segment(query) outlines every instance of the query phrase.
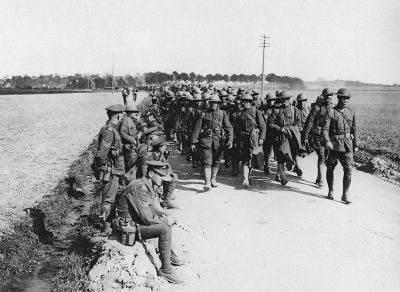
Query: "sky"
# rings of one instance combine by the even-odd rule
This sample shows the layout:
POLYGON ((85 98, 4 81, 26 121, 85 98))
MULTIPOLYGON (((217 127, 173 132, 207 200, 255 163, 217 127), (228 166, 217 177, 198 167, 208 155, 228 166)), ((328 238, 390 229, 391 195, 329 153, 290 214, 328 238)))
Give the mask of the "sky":
POLYGON ((170 73, 174 71, 201 74, 262 74, 262 50, 259 46, 263 33, 270 37, 270 46, 265 53, 265 72, 299 77, 307 81, 322 79, 331 80, 340 79, 387 84, 400 83, 400 0, 337 0, 333 1, 315 0, 192 0, 68 0, 12 1, 0 0, 0 76, 22 74, 34 75, 55 73, 65 75, 77 73, 112 73, 114 52, 114 74, 119 75, 159 71, 170 73))

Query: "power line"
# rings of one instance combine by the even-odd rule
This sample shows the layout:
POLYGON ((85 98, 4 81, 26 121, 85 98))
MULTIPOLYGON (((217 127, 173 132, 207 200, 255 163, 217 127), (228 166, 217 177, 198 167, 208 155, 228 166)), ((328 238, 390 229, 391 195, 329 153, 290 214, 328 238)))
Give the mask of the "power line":
POLYGON ((270 42, 270 37, 265 35, 259 36, 262 38, 262 42, 258 46, 263 48, 262 69, 262 80, 261 89, 261 93, 260 95, 263 100, 263 94, 264 76, 264 70, 265 52, 265 48, 269 48, 271 43, 270 42))

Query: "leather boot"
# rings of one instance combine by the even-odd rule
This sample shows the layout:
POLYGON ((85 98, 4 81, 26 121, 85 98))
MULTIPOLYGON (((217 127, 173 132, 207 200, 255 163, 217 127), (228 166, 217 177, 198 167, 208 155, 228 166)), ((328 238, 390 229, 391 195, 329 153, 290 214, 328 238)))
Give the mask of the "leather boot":
POLYGON ((182 259, 177 256, 173 250, 171 250, 171 255, 170 260, 171 258, 171 264, 175 266, 181 266, 186 264, 186 262, 182 259))
POLYGON ((326 178, 328 186, 328 194, 327 198, 331 200, 335 199, 334 198, 333 196, 334 186, 334 169, 332 168, 327 168, 326 174, 326 178))
POLYGON ((211 186, 213 187, 217 187, 218 185, 217 180, 216 182, 217 173, 218 175, 219 165, 215 165, 217 166, 212 167, 211 180, 211 186))
POLYGON ((277 168, 278 168, 278 172, 280 179, 281 185, 286 185, 288 183, 288 179, 287 181, 284 170, 284 164, 278 163, 277 168))
POLYGON ((351 182, 351 176, 345 174, 343 178, 343 194, 341 200, 346 204, 348 204, 353 203, 349 200, 348 196, 348 193, 351 182))
POLYGON ((184 280, 171 268, 170 268, 167 270, 160 269, 158 272, 158 276, 165 278, 169 283, 176 284, 180 284, 184 283, 184 280))
POLYGON ((212 187, 211 186, 211 171, 212 173, 211 167, 206 167, 204 168, 205 184, 203 188, 205 191, 209 191, 212 187))

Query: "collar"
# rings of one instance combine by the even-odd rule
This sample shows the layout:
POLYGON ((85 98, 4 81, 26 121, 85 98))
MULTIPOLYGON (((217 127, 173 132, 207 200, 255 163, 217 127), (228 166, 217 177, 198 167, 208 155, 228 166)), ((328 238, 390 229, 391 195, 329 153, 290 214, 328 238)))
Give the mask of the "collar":
POLYGON ((118 125, 115 124, 109 120, 105 123, 107 123, 107 125, 111 126, 116 129, 118 130, 118 125))

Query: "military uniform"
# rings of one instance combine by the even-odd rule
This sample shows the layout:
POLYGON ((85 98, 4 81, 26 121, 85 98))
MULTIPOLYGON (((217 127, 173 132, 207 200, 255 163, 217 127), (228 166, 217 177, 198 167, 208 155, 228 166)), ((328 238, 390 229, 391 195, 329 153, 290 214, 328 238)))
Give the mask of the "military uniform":
POLYGON ((166 208, 177 208, 177 206, 171 202, 173 193, 176 187, 178 180, 177 174, 173 172, 171 167, 168 162, 164 154, 159 151, 159 148, 164 145, 165 145, 164 141, 165 137, 160 137, 150 143, 152 149, 146 152, 141 159, 141 173, 146 175, 149 161, 158 161, 163 163, 168 166, 167 171, 167 176, 169 176, 168 180, 167 180, 162 183, 163 189, 163 194, 161 198, 162 200, 161 205, 166 208))
MULTIPOLYGON (((223 135, 227 135, 226 139, 230 145, 232 145, 233 129, 228 117, 226 113, 218 109, 214 110, 211 107, 199 116, 193 129, 192 142, 193 145, 197 145, 197 149, 201 163, 204 168, 205 184, 204 189, 209 190, 211 186, 215 187, 217 186, 216 179, 223 150, 223 135)), ((210 99, 210 103, 219 103, 221 102, 217 96, 212 97, 207 93, 203 94, 205 100, 210 99)))
MULTIPOLYGON (((101 129, 98 135, 98 145, 95 157, 95 163, 97 168, 100 169, 102 184, 102 214, 104 218, 108 217, 111 206, 114 202, 116 194, 118 190, 119 180, 120 176, 124 175, 125 169, 122 145, 121 137, 118 130, 118 126, 109 120, 101 129)), ((109 106, 106 110, 113 111, 115 113, 119 113, 123 111, 123 106, 109 106)))
POLYGON ((277 98, 270 93, 268 93, 266 97, 266 104, 262 106, 262 111, 264 119, 266 126, 266 137, 263 144, 264 160, 264 172, 268 175, 270 171, 269 168, 269 161, 271 157, 273 149, 273 142, 275 138, 274 133, 274 131, 268 130, 269 128, 269 117, 275 112, 275 108, 273 104, 272 106, 272 101, 276 100, 277 98))
POLYGON ((326 114, 332 108, 331 103, 324 102, 322 98, 312 105, 312 107, 303 129, 303 136, 304 144, 308 144, 312 149, 316 151, 318 157, 317 164, 318 173, 317 175, 316 184, 321 187, 323 186, 325 181, 324 174, 325 159, 326 157, 325 144, 323 140, 322 133, 322 127, 324 123, 326 114))
MULTIPOLYGON (((161 267, 159 271, 159 275, 165 277, 169 282, 176 283, 183 283, 172 268, 171 264, 179 265, 179 259, 173 254, 171 242, 172 238, 172 230, 167 218, 157 209, 156 195, 153 189, 152 179, 148 177, 144 177, 133 181, 126 187, 120 199, 116 204, 116 219, 125 223, 137 225, 137 238, 144 240, 154 238, 158 238, 158 248, 160 253, 161 267)), ((157 168, 158 162, 148 162, 152 165, 157 165, 152 167, 156 172, 160 172, 160 176, 166 176, 166 170, 157 168)))
MULTIPOLYGON (((326 161, 327 171, 326 177, 329 189, 328 199, 333 199, 333 191, 334 171, 338 160, 342 165, 344 174, 343 181, 343 193, 342 200, 346 203, 351 203, 348 199, 348 192, 351 181, 353 158, 353 150, 359 145, 357 129, 356 116, 354 111, 348 107, 341 107, 339 103, 332 109, 330 109, 325 118, 322 133, 324 139, 326 143, 332 143, 334 148, 330 150, 326 161)), ((340 89, 337 94, 340 97, 350 98, 350 94, 347 89, 340 89)))
MULTIPOLYGON (((286 104, 282 104, 270 117, 268 122, 270 131, 273 131, 274 138, 273 145, 274 152, 277 158, 277 168, 282 185, 286 185, 288 181, 285 176, 284 169, 284 164, 287 159, 280 149, 288 140, 287 133, 282 133, 282 130, 286 129, 291 126, 300 127, 301 123, 301 119, 298 111, 295 107, 286 104)), ((290 99, 291 95, 287 91, 282 91, 279 95, 280 100, 290 99)))
POLYGON ((123 146, 123 151, 125 162, 125 170, 128 171, 135 165, 137 158, 137 149, 139 142, 137 138, 137 130, 135 122, 132 118, 128 116, 124 116, 121 121, 120 128, 120 133, 123 146))

